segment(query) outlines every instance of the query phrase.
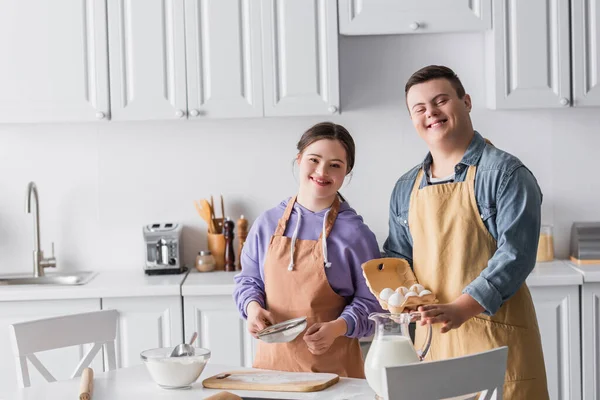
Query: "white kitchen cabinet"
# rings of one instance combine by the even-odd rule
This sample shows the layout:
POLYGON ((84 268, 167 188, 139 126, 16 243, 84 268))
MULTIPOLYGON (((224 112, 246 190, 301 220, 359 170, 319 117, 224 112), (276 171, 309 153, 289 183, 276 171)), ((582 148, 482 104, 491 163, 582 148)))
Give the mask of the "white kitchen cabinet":
POLYGON ((254 0, 185 0, 187 85, 188 105, 188 118, 225 117, 259 117, 263 115, 263 105, 261 47, 261 25, 260 4, 254 0))
POLYGON ((339 109, 338 27, 336 0, 317 0, 309 2, 302 0, 262 0, 262 49, 264 92, 264 116, 320 115, 337 113, 339 109))
MULTIPOLYGON (((9 325, 19 322, 38 319, 100 310, 100 299, 78 299, 72 300, 2 301, 0 305, 0 399, 6 393, 14 391, 17 387, 17 373, 16 360, 14 356, 10 336, 9 325)), ((90 344, 82 346, 75 346, 36 353, 42 363, 57 380, 69 379, 79 362, 91 348, 90 344)), ((46 381, 37 370, 30 365, 31 386, 46 381)), ((103 371, 103 363, 102 356, 96 356, 92 362, 91 367, 99 371, 103 371)), ((40 336, 44 336, 46 332, 39 332, 40 336)))
POLYGON ((110 51, 110 78, 111 120, 121 120, 184 119, 187 114, 186 72, 184 0, 108 0, 108 24, 110 51))
POLYGON ((600 315, 600 282, 596 282, 584 283, 582 291, 582 349, 583 355, 582 359, 583 371, 583 400, 596 400, 600 398, 600 315))
POLYGON ((600 75, 600 29, 598 25, 600 18, 600 9, 585 0, 533 0, 522 2, 500 0, 493 3, 493 31, 488 33, 486 47, 487 99, 488 107, 498 109, 554 108, 573 106, 600 106, 600 90, 598 82, 600 75))
POLYGON ((564 107, 570 105, 570 79, 569 0, 532 0, 521 2, 506 0, 498 0, 493 3, 493 31, 488 33, 486 48, 488 82, 487 93, 488 107, 497 109, 522 108, 547 108, 564 107))
POLYGON ((573 106, 600 106, 600 8, 597 1, 581 0, 571 0, 572 36, 573 78, 573 106))
POLYGON ((482 31, 491 28, 491 6, 492 0, 345 0, 339 0, 339 15, 340 33, 344 35, 362 35, 451 32, 460 31, 482 31))
POLYGON ((581 293, 582 348, 583 392, 582 400, 596 400, 600 399, 600 291, 600 265, 573 266, 580 272, 583 277, 583 284, 581 293))
POLYGON ((175 346, 183 341, 183 327, 181 298, 178 294, 171 296, 137 297, 114 297, 102 299, 102 309, 116 309, 119 313, 119 318, 117 331, 116 348, 117 368, 127 367, 141 363, 140 353, 144 350, 153 348, 175 346))
POLYGON ((184 296, 184 307, 185 337, 190 337, 194 331, 198 332, 197 345, 211 350, 211 363, 251 367, 254 356, 255 348, 254 340, 247 331, 245 322, 240 316, 231 295, 184 296))
POLYGON ((84 0, 80 1, 62 0, 51 1, 41 0, 5 0, 0 7, 0 109, 0 123, 23 122, 83 121, 106 120, 109 112, 108 85, 108 57, 106 33, 106 0, 84 0))
POLYGON ((531 292, 535 307, 541 336, 550 400, 576 400, 581 399, 581 366, 580 342, 579 285, 559 286, 532 287, 531 292))

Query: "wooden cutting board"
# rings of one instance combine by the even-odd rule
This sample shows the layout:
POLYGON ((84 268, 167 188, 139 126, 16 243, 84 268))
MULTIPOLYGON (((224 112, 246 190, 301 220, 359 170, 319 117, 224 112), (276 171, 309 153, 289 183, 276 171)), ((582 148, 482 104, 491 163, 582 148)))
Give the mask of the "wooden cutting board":
POLYGON ((331 386, 339 381, 339 375, 330 373, 315 373, 293 372, 263 370, 259 371, 237 371, 225 372, 206 379, 202 381, 203 387, 214 389, 247 390, 270 391, 295 392, 308 392, 319 391, 331 386))

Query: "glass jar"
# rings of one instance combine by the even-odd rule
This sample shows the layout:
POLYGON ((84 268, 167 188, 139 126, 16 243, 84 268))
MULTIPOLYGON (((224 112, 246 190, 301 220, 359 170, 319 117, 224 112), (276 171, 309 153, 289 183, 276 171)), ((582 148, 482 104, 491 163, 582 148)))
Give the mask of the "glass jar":
POLYGON ((215 259, 209 250, 204 251, 200 251, 197 256, 195 265, 196 269, 200 272, 209 272, 214 270, 216 265, 215 259))
POLYGON ((409 324, 420 320, 420 313, 373 313, 369 315, 369 320, 375 321, 375 334, 364 363, 364 371, 367 382, 376 394, 375 399, 380 400, 386 399, 384 383, 385 367, 398 366, 422 361, 426 356, 430 347, 432 335, 432 325, 428 323, 425 342, 420 350, 415 350, 409 331, 409 324))
POLYGON ((543 262, 552 261, 554 258, 553 230, 553 225, 542 225, 540 230, 540 234, 537 253, 536 262, 543 262))

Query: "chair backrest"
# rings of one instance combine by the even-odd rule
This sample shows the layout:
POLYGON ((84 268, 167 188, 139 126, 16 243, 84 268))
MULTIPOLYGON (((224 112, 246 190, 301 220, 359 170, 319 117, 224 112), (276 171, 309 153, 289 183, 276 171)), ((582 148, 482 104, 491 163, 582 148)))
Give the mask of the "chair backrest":
POLYGON ((387 390, 387 398, 391 400, 435 400, 446 399, 480 392, 479 400, 501 400, 503 395, 503 387, 506 369, 508 347, 504 346, 489 351, 478 353, 472 355, 431 362, 425 362, 385 368, 385 386, 387 390))
POLYGON ((115 353, 115 343, 118 313, 115 309, 41 319, 14 324, 10 326, 11 337, 17 365, 17 375, 20 387, 30 387, 30 379, 27 364, 27 358, 48 382, 57 381, 38 359, 34 353, 48 350, 93 343, 93 346, 81 360, 70 378, 79 377, 83 370, 90 365, 96 354, 105 346, 109 370, 116 370, 115 353))

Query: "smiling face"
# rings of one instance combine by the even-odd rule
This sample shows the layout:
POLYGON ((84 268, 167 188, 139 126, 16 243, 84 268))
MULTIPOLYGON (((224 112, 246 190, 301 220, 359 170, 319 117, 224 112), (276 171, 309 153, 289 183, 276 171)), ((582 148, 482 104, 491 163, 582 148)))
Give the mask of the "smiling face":
POLYGON ((314 142, 307 146, 302 153, 297 155, 297 161, 299 168, 300 187, 299 192, 304 196, 310 197, 313 202, 322 202, 331 204, 337 192, 341 187, 347 172, 347 157, 345 147, 337 140, 333 139, 322 139, 314 142))
POLYGON ((435 147, 445 142, 452 142, 461 137, 471 135, 473 130, 469 114, 471 107, 471 100, 469 95, 465 94, 463 98, 459 98, 455 89, 448 79, 435 79, 414 85, 409 90, 406 97, 407 104, 413 124, 419 134, 430 147, 435 147))

